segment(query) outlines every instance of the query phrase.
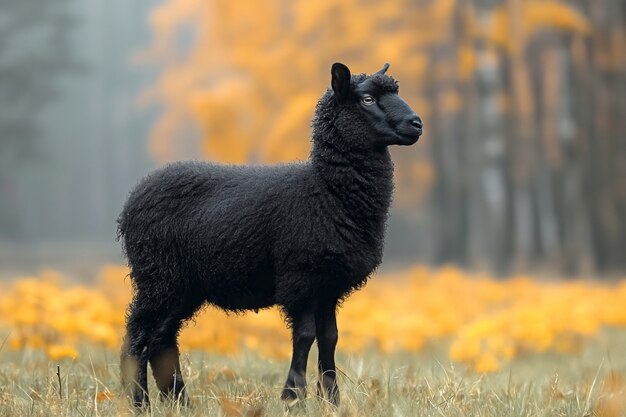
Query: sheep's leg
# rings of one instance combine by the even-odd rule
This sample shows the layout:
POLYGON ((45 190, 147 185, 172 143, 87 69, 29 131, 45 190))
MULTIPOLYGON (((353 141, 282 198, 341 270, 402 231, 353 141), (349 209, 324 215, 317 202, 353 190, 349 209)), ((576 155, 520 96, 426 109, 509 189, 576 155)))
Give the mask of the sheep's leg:
POLYGON ((147 364, 148 360, 147 345, 147 334, 142 322, 145 318, 135 302, 130 305, 126 328, 126 334, 124 338, 120 360, 122 384, 126 392, 132 399, 136 408, 149 407, 147 379, 147 364))
POLYGON ((339 405, 339 391, 336 382, 336 370, 334 357, 335 349, 338 339, 338 332, 336 320, 336 303, 332 303, 322 307, 318 311, 315 318, 316 324, 316 335, 319 353, 318 363, 319 377, 317 388, 319 395, 335 405, 339 405))
POLYGON ((289 406, 293 405, 306 396, 306 369, 309 352, 315 337, 315 319, 313 313, 305 313, 292 318, 292 337, 293 349, 291 365, 281 398, 287 402, 289 406))
POLYGON ((181 371, 179 360, 179 353, 177 343, 177 337, 182 321, 183 320, 171 317, 162 321, 161 325, 155 330, 152 336, 149 349, 150 353, 150 363, 157 386, 159 388, 162 398, 171 398, 180 402, 184 405, 188 405, 188 398, 184 389, 185 387, 181 371))

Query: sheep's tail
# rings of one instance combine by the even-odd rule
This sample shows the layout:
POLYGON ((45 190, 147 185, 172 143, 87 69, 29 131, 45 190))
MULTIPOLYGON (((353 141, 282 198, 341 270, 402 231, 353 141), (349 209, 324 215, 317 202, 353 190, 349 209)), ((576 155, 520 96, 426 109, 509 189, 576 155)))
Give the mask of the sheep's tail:
POLYGON ((136 239, 140 231, 144 231, 144 225, 137 221, 138 217, 135 211, 129 210, 125 208, 117 219, 117 239, 121 244, 123 254, 127 261, 130 279, 135 291, 138 289, 138 285, 151 281, 151 277, 157 276, 158 267, 155 263, 154 253, 146 242, 136 239))

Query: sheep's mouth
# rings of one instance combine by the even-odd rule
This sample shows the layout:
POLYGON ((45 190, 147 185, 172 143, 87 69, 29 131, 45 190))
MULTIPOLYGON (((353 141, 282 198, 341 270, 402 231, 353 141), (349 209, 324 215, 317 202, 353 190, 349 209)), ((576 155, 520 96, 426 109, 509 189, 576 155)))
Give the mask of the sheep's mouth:
POLYGON ((411 145, 417 142, 420 137, 422 134, 422 129, 420 128, 421 129, 417 129, 410 133, 406 132, 396 132, 400 139, 401 139, 400 144, 403 145, 411 145))

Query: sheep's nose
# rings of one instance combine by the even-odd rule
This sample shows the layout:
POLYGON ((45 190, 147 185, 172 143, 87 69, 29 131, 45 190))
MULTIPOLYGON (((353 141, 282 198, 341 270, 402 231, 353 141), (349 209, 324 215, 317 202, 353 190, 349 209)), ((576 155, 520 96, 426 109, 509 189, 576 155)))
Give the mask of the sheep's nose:
POLYGON ((422 129, 423 128, 423 124, 422 120, 418 117, 414 117, 410 122, 410 124, 414 127, 418 129, 422 129))

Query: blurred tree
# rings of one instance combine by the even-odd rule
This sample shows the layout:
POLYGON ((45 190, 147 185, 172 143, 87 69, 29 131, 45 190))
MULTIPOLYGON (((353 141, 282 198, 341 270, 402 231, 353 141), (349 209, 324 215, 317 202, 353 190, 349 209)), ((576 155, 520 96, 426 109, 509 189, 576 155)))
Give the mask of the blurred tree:
MULTIPOLYGON (((443 2, 433 2, 420 12, 410 1, 375 4, 365 8, 358 0, 341 1, 322 0, 314 2, 277 0, 247 4, 219 0, 208 2, 188 0, 168 1, 153 13, 152 21, 155 31, 153 54, 164 58, 168 68, 153 92, 153 97, 165 103, 165 110, 154 130, 152 151, 159 159, 167 159, 176 153, 176 133, 187 130, 189 122, 197 122, 202 135, 201 153, 224 162, 275 162, 306 158, 309 150, 309 124, 315 104, 322 90, 327 87, 330 64, 339 59, 347 60, 353 67, 374 72, 385 62, 404 62, 393 70, 393 74, 402 81, 403 95, 412 98, 412 103, 423 115, 428 109, 418 92, 427 67, 426 48, 438 41, 435 35, 446 22, 448 10, 441 10, 443 2), (191 28, 195 36, 189 48, 179 48, 186 29, 191 28), (421 24, 425 29, 413 34, 405 28, 421 24)), ((431 180, 431 170, 417 168, 412 173, 428 172, 426 182, 431 180)), ((425 159, 414 164, 429 164, 425 159)))
POLYGON ((271 0, 256 3, 219 0, 168 0, 151 15, 155 38, 147 57, 164 63, 166 68, 159 81, 146 97, 163 105, 163 111, 153 131, 151 152, 162 160, 175 156, 179 138, 187 136, 191 126, 198 128, 201 154, 224 162, 274 162, 307 158, 309 121, 320 90, 328 86, 328 67, 337 59, 370 73, 387 61, 392 62, 392 74, 401 80, 402 94, 425 120, 427 133, 418 152, 397 148, 396 201, 401 211, 402 239, 388 242, 388 253, 438 263, 453 262, 505 272, 539 265, 576 272, 626 267, 626 226, 622 216, 626 212, 624 184, 626 129, 624 124, 626 71, 624 3, 619 0, 404 0, 381 2, 366 0, 271 0))
POLYGON ((35 0, 0 0, 0 134, 0 194, 5 203, 0 206, 0 233, 13 237, 19 229, 17 199, 16 194, 18 190, 12 178, 15 167, 36 154, 36 140, 42 136, 38 118, 41 112, 55 97, 57 90, 55 82, 60 75, 78 67, 73 57, 67 36, 75 23, 68 9, 71 0, 52 2, 43 2, 35 0))
POLYGON ((32 141, 39 135, 36 116, 56 95, 55 78, 71 69, 77 69, 68 40, 68 35, 74 25, 74 21, 67 8, 71 0, 63 0, 66 5, 32 0, 22 0, 18 2, 2 0, 0 22, 0 100, 3 104, 3 110, 0 114, 0 129, 3 133, 0 148, 5 149, 9 141, 19 143, 14 149, 22 155, 32 151, 32 141))

